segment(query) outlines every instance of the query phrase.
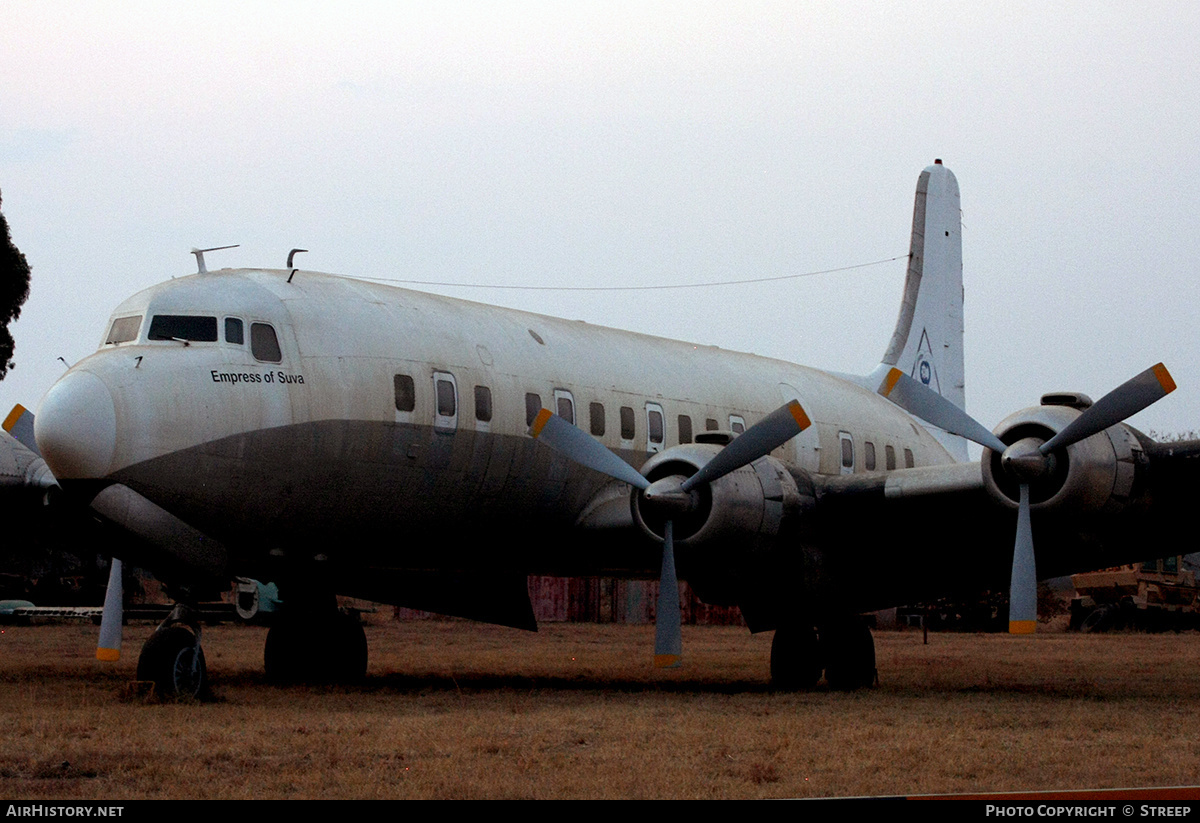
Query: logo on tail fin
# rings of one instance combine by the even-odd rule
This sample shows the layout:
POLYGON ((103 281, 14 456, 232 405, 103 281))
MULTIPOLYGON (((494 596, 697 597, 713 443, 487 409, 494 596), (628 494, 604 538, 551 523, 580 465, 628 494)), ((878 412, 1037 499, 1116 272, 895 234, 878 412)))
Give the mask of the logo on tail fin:
POLYGON ((923 327, 911 376, 941 394, 941 388, 933 358, 933 354, 927 331, 923 327))

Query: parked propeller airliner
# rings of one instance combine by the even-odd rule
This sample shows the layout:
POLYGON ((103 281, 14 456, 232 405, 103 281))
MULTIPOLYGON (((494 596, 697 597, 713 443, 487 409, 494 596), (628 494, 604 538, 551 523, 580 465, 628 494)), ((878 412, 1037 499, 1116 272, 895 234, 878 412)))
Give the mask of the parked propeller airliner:
MULTIPOLYGON (((198 693, 206 677, 199 627, 188 606, 236 576, 277 583, 284 612, 267 637, 264 663, 273 679, 353 678, 366 672, 366 642, 360 626, 337 613, 335 595, 347 595, 527 629, 536 629, 526 584, 528 574, 661 577, 656 662, 675 665, 680 657, 677 577, 687 579, 704 602, 738 605, 752 631, 774 630, 771 677, 783 687, 862 686, 875 680, 874 644, 858 613, 949 594, 1013 586, 1012 629, 1033 630, 1035 580, 1175 551, 1160 540, 1180 526, 1196 486, 1198 443, 1158 445, 1120 421, 1174 388, 1164 367, 1156 366, 1095 403, 1082 394, 1053 394, 988 431, 965 415, 961 243, 958 182, 939 161, 922 172, 917 189, 908 272, 897 326, 878 370, 855 379, 775 360, 290 268, 205 270, 163 283, 124 300, 113 312, 98 351, 74 365, 45 395, 32 427, 18 408, 5 426, 43 456, 52 478, 30 458, 21 463, 25 486, 61 485, 62 496, 117 529, 113 555, 146 567, 165 582, 179 605, 140 652, 139 676, 170 692, 198 693), (984 445, 982 462, 967 461, 967 438, 984 445)), ((100 656, 115 657, 119 648, 120 570, 115 562, 100 656)))

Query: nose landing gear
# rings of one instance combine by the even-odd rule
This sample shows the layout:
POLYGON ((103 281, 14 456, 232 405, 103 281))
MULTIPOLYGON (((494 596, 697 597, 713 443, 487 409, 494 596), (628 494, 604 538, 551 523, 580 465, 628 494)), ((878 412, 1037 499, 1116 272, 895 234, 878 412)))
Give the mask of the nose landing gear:
POLYGON ((200 623, 191 617, 191 611, 185 604, 177 604, 170 614, 144 644, 138 660, 137 680, 153 682, 157 696, 163 699, 198 699, 206 695, 208 684, 205 658, 201 643, 200 623))

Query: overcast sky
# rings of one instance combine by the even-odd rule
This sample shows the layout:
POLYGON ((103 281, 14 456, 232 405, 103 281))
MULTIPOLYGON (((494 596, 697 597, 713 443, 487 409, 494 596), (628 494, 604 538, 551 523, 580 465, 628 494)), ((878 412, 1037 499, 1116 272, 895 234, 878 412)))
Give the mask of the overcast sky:
MULTIPOLYGON (((1096 397, 1162 359, 1181 389, 1132 420, 1140 428, 1171 432, 1200 429, 1197 265, 1200 258, 1200 6, 1188 3, 722 3, 205 3, 72 3, 6 3, 0 28, 0 191, 14 240, 34 268, 31 297, 14 327, 17 367, 0 386, 0 415, 17 402, 33 407, 65 367, 97 348, 112 306, 138 289, 196 270, 189 248, 241 243, 240 249, 210 254, 209 265, 282 267, 292 246, 312 250, 298 260, 306 268, 352 275, 493 284, 638 285, 778 276, 846 266, 907 254, 916 177, 937 156, 957 175, 963 195, 967 408, 988 426, 1052 390, 1080 390, 1096 397)), ((779 283, 668 292, 568 293, 429 287, 444 294, 768 355, 843 372, 868 373, 879 361, 895 323, 906 265, 897 262, 779 283)))

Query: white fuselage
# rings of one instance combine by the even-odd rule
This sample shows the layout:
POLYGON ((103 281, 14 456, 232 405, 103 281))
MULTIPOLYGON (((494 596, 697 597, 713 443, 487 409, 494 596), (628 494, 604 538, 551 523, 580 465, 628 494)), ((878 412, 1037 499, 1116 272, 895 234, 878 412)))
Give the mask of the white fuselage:
POLYGON ((101 350, 77 364, 48 394, 38 415, 38 438, 59 480, 113 480, 127 485, 192 525, 229 543, 291 541, 356 533, 365 525, 391 533, 461 524, 500 529, 572 526, 607 480, 554 455, 528 436, 529 414, 542 407, 574 414, 575 422, 635 465, 708 429, 736 430, 754 423, 789 399, 799 399, 814 425, 773 454, 792 471, 830 475, 952 463, 947 451, 908 415, 876 394, 822 371, 761 357, 304 271, 222 270, 168 281, 129 298, 115 310, 101 350), (211 318, 216 335, 157 331, 178 339, 149 339, 158 318, 211 318), (272 329, 278 352, 251 338, 266 324, 272 329))

